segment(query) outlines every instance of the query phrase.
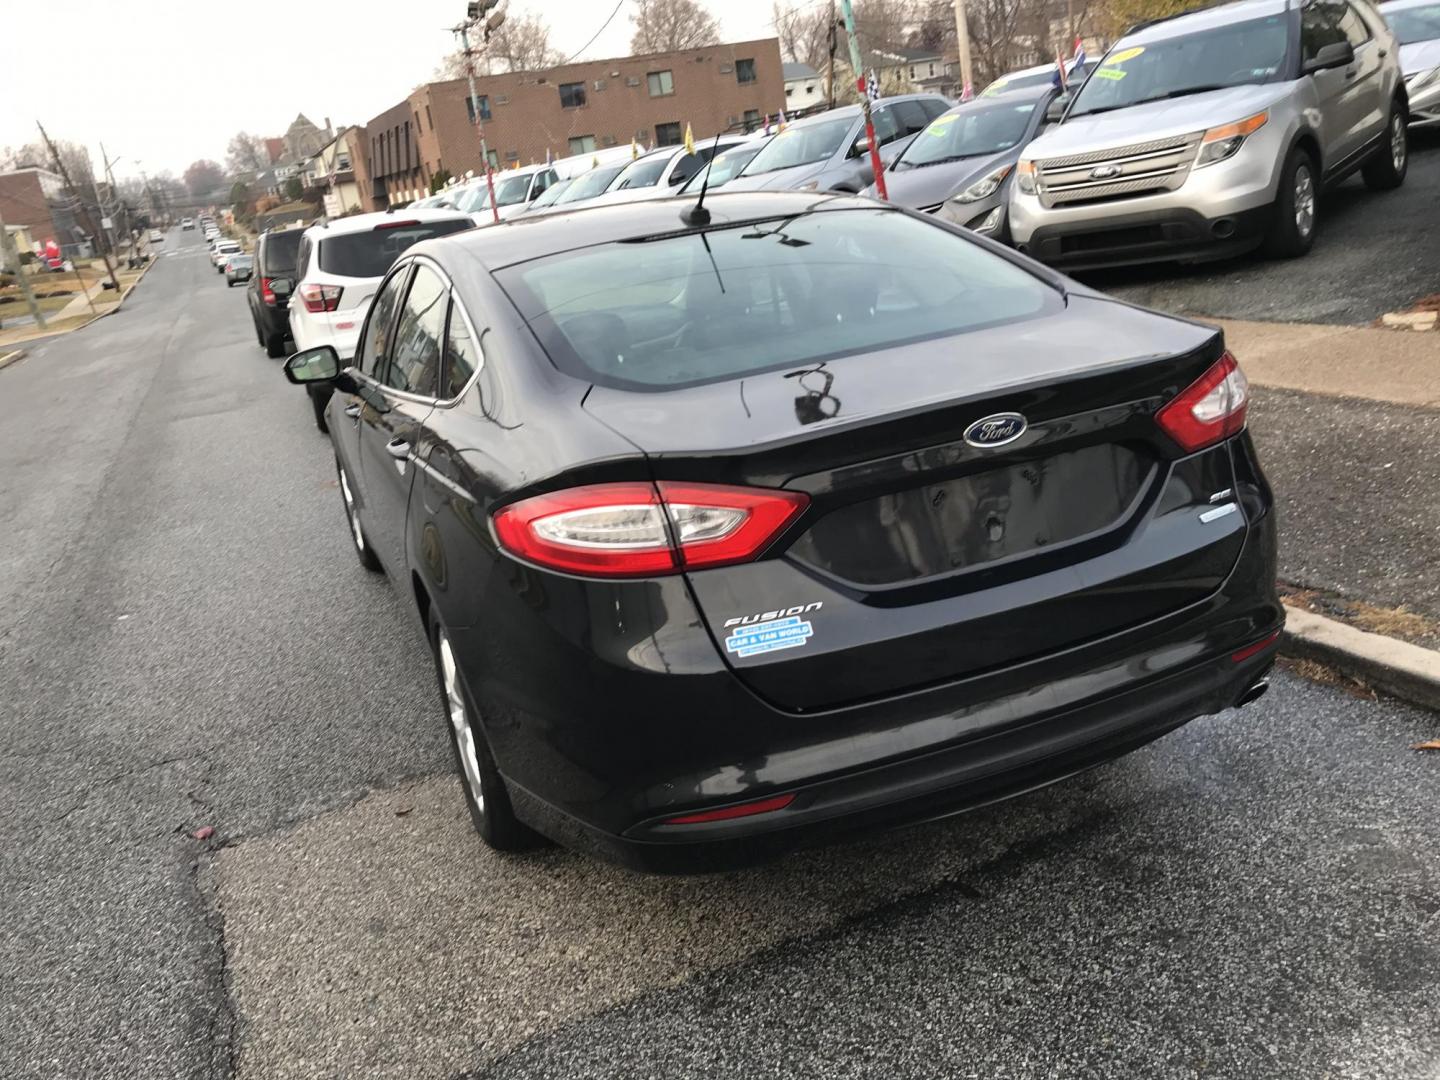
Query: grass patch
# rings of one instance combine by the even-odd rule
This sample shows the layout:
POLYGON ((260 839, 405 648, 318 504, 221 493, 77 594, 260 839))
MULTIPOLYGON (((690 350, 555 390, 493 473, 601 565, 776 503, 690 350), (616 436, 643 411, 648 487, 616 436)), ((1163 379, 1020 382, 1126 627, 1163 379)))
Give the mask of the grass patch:
POLYGON ((1346 597, 1332 591, 1281 584, 1278 588, 1282 599, 1289 604, 1348 624, 1365 631, 1399 639, 1427 647, 1433 647, 1440 642, 1440 623, 1426 616, 1410 610, 1406 606, 1388 607, 1346 597))

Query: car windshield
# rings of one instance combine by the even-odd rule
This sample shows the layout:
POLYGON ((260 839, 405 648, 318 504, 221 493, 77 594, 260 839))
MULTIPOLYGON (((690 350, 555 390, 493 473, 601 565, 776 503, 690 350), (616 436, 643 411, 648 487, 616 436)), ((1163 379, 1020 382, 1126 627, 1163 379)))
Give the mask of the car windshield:
POLYGON ((1012 148, 1023 138, 1034 113, 1043 98, 1030 98, 1021 102, 1008 102, 1003 99, 971 104, 938 117, 906 148, 892 168, 900 170, 979 156, 987 156, 1012 148))
POLYGON ((1273 80, 1281 73, 1288 50, 1289 33, 1286 15, 1275 15, 1186 33, 1136 46, 1119 45, 1102 63, 1083 86, 1069 114, 1070 118, 1206 91, 1273 80))
POLYGON ((575 181, 567 179, 558 181, 550 186, 532 201, 532 208, 538 208, 553 205, 559 198, 575 181))
POLYGON ((495 201, 497 206, 507 206, 525 202, 532 179, 531 173, 526 175, 495 179, 495 201))
POLYGON ((776 135, 755 157, 744 171, 747 176, 810 164, 830 159, 845 142, 854 125, 854 117, 846 117, 790 126, 776 135))
POLYGON ((319 268, 327 273, 339 276, 362 278, 378 278, 384 275, 400 254, 419 241, 460 231, 473 227, 473 223, 467 218, 439 221, 386 223, 368 231, 320 237, 319 243, 319 268))
POLYGON ((626 166, 622 165, 613 165, 593 169, 575 180, 555 202, 561 205, 595 197, 607 190, 626 166))
POLYGON ((456 209, 468 213, 474 213, 489 207, 489 186, 483 179, 477 183, 474 183, 453 196, 451 200, 456 209))
POLYGON ((638 159, 624 167, 609 190, 616 190, 654 186, 658 183, 661 175, 673 155, 655 155, 638 159))
MULTIPOLYGON (((581 379, 642 390, 659 390, 738 378, 951 335, 1060 310, 1062 300, 1052 288, 1022 268, 939 226, 883 208, 808 213, 649 240, 586 247, 502 269, 496 275, 557 366, 581 379)), ((936 350, 936 363, 963 362, 963 352, 936 350)))
POLYGON ((1440 4, 1399 8, 1383 8, 1384 16, 1402 45, 1413 44, 1424 41, 1440 39, 1440 4))
POLYGON ((697 173, 680 190, 681 194, 696 194, 704 186, 708 189, 718 188, 739 174, 744 167, 757 155, 762 146, 757 144, 736 147, 719 155, 697 173))

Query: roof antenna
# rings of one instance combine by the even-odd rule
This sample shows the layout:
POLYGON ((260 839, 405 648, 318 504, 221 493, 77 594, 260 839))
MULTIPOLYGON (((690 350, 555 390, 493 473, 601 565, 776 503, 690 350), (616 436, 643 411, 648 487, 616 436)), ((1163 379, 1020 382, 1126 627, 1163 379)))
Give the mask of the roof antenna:
POLYGON ((696 227, 703 227, 711 222, 711 216, 708 210, 703 205, 708 186, 708 175, 718 149, 718 143, 721 133, 717 132, 712 148, 711 156, 705 167, 705 174, 702 180, 702 187, 696 204, 682 211, 680 216, 683 223, 696 227))

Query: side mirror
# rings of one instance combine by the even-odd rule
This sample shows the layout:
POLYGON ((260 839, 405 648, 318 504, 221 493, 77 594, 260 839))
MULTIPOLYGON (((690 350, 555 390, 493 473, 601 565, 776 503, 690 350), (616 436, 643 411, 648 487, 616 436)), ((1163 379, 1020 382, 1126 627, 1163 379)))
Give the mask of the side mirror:
POLYGON ((868 153, 870 148, 868 136, 862 132, 856 139, 852 146, 849 156, 854 157, 860 157, 868 153))
POLYGON ((337 351, 330 345, 320 345, 294 354, 287 359, 284 366, 285 373, 290 382, 299 385, 322 382, 333 381, 340 375, 340 362, 337 351))
POLYGON ((1349 41, 1331 43, 1321 47, 1316 56, 1305 62, 1303 69, 1304 74, 1311 74, 1317 71, 1349 66, 1355 59, 1354 49, 1349 41))
POLYGON ((1070 97, 1067 93, 1051 101, 1046 110, 1044 119, 1047 124, 1060 122, 1070 102, 1070 97))

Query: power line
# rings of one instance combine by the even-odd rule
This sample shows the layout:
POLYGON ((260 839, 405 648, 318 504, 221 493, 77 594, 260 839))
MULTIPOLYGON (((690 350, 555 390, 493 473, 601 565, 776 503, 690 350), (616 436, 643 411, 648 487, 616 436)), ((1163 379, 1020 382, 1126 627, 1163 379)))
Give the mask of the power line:
POLYGON ((589 48, 600 35, 608 26, 623 5, 626 0, 618 0, 617 4, 605 21, 592 37, 584 46, 563 62, 565 64, 569 64, 579 57, 585 50, 589 48))

